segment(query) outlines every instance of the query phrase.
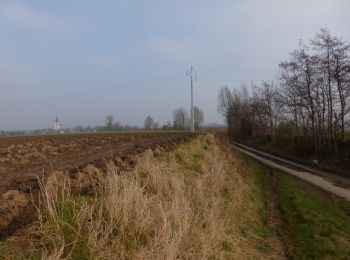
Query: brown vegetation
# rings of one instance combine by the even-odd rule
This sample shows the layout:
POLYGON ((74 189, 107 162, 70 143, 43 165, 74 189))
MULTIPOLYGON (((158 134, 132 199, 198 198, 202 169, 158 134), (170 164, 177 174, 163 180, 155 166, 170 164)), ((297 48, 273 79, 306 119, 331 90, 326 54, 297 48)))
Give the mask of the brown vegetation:
POLYGON ((92 193, 92 187, 101 173, 105 175, 109 168, 110 162, 120 170, 131 170, 137 162, 137 156, 143 153, 146 149, 150 149, 157 153, 162 149, 168 149, 195 136, 187 133, 169 133, 167 134, 100 134, 29 137, 5 138, 0 139, 1 150, 0 157, 2 161, 0 172, 0 238, 3 239, 12 234, 18 229, 26 225, 32 221, 34 216, 34 208, 31 202, 39 200, 39 187, 38 178, 56 178, 69 176, 70 184, 75 191, 81 193, 92 193), (20 162, 25 157, 27 162, 20 162))
MULTIPOLYGON (((79 259, 174 259, 182 258, 189 259, 229 258, 233 259, 260 258, 283 258, 283 251, 275 233, 266 226, 262 217, 266 212, 258 188, 254 183, 254 176, 239 156, 219 147, 217 139, 212 135, 202 135, 188 144, 181 145, 172 152, 162 152, 155 158, 152 151, 145 154, 132 172, 126 173, 121 172, 111 164, 106 176, 93 186, 93 195, 79 195, 73 192, 71 182, 58 180, 59 175, 53 175, 41 188, 44 206, 38 208, 39 217, 38 222, 23 234, 3 243, 3 253, 9 256, 32 257, 56 259, 66 258, 79 259), (26 244, 20 253, 19 244, 26 244)), ((95 167, 90 171, 98 171, 95 167)))

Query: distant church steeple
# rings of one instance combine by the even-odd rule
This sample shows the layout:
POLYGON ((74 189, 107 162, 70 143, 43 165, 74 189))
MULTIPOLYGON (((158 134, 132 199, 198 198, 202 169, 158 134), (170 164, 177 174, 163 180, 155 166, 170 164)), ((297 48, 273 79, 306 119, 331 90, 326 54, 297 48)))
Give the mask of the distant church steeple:
POLYGON ((54 130, 57 131, 61 130, 62 129, 62 125, 59 120, 57 116, 56 115, 56 119, 54 125, 54 130))

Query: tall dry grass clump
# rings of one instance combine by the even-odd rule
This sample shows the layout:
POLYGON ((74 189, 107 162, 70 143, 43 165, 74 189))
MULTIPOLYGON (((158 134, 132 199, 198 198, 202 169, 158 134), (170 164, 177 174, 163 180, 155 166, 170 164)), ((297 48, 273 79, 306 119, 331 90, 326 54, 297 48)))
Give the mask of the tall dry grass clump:
MULTIPOLYGON (((95 197, 87 198, 71 195, 67 187, 63 189, 56 189, 49 184, 43 189, 46 206, 45 214, 41 218, 41 230, 46 237, 45 255, 53 257, 101 258, 106 259, 116 258, 125 259, 133 258, 146 259, 205 258, 220 254, 220 241, 225 228, 220 221, 219 196, 220 190, 215 187, 224 184, 224 176, 222 166, 219 162, 196 172, 195 168, 200 169, 202 160, 212 160, 216 153, 212 150, 204 154, 201 147, 203 140, 198 139, 190 144, 178 148, 175 152, 166 154, 160 159, 155 159, 150 151, 140 161, 134 171, 126 174, 110 174, 104 180, 95 197)), ((206 141, 212 144, 213 138, 206 137, 206 141)))
POLYGON ((118 169, 112 169, 113 173, 104 177, 95 192, 95 196, 79 196, 69 192, 69 185, 57 186, 55 181, 49 182, 42 187, 45 209, 41 211, 37 230, 34 254, 50 259, 212 259, 258 257, 262 254, 255 249, 255 245, 241 234, 242 218, 250 218, 255 207, 246 206, 247 194, 251 191, 230 161, 231 159, 218 145, 213 135, 203 135, 187 144, 181 145, 171 152, 165 152, 156 158, 149 152, 145 154, 132 172, 115 174, 118 169))

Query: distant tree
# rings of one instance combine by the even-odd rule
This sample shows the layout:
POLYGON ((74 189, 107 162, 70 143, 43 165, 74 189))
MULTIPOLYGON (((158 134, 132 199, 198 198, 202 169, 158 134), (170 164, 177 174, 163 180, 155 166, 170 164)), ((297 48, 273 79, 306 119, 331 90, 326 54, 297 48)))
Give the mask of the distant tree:
POLYGON ((108 115, 106 118, 105 128, 107 131, 111 131, 114 130, 114 117, 112 115, 108 115))
POLYGON ((204 112, 197 107, 195 105, 194 110, 194 126, 196 130, 197 130, 202 127, 202 126, 204 122, 204 112))
POLYGON ((222 113, 225 117, 227 122, 230 134, 234 135, 234 137, 239 139, 243 138, 244 139, 249 138, 252 134, 252 128, 251 99, 247 90, 246 86, 243 84, 241 87, 241 91, 236 90, 236 89, 231 92, 227 87, 222 88, 219 92, 218 101, 218 111, 222 113))
POLYGON ((149 130, 153 129, 154 125, 154 121, 152 117, 151 116, 147 116, 145 120, 144 125, 145 130, 149 130))
POLYGON ((156 121, 153 125, 153 129, 156 130, 159 128, 159 125, 156 121))
POLYGON ((183 108, 181 107, 173 111, 174 125, 174 129, 183 130, 187 128, 188 127, 188 123, 189 119, 187 111, 183 108))
POLYGON ((120 131, 122 131, 124 128, 121 124, 120 122, 115 122, 113 126, 115 130, 120 131))
POLYGON ((80 125, 76 126, 73 128, 73 131, 79 132, 83 132, 84 131, 84 127, 80 125))
POLYGON ((218 112, 222 114, 225 119, 229 129, 229 131, 232 135, 232 133, 234 126, 233 117, 234 117, 233 113, 234 103, 234 99, 233 95, 227 86, 225 86, 219 90, 218 99, 218 112))
POLYGON ((172 125, 171 121, 169 121, 161 127, 163 128, 161 129, 166 130, 171 130, 172 129, 172 125))

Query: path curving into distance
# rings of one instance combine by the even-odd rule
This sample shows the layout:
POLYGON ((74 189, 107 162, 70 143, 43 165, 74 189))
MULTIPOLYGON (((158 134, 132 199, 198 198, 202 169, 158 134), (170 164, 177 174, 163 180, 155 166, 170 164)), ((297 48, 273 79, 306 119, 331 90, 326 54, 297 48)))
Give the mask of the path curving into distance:
POLYGON ((350 201, 350 178, 340 176, 331 174, 311 167, 300 164, 275 156, 269 154, 235 142, 233 144, 234 148, 244 154, 258 161, 267 166, 291 175, 297 178, 307 182, 326 191, 343 199, 350 201))

